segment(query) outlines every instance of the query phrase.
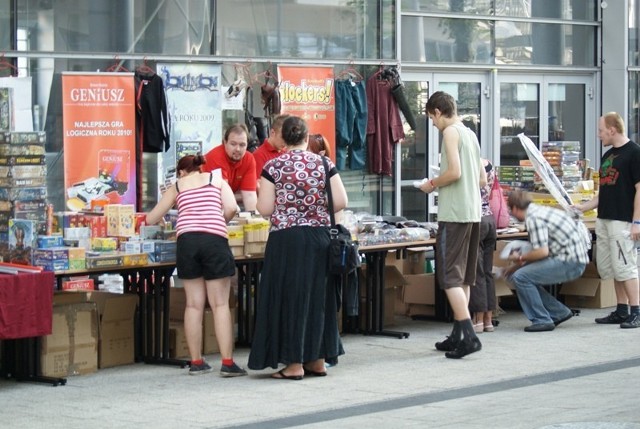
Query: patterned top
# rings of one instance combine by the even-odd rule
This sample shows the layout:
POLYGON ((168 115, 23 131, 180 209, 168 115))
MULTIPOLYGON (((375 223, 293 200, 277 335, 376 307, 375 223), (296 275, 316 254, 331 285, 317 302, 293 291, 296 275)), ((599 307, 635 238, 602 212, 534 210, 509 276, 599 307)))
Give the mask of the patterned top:
POLYGON ((489 216, 493 215, 489 203, 491 190, 495 179, 497 181, 495 170, 490 162, 485 168, 487 176, 487 183, 483 188, 482 186, 480 190, 482 206, 482 216, 489 216))
POLYGON ((331 224, 327 206, 326 177, 331 177, 338 172, 333 163, 327 158, 330 170, 326 175, 321 156, 308 151, 300 150, 293 150, 284 153, 266 163, 261 175, 275 185, 275 207, 271 217, 271 232, 297 226, 327 227, 331 224))
POLYGON ((221 191, 218 187, 208 184, 201 187, 178 192, 176 199, 178 207, 178 219, 176 225, 176 232, 177 236, 189 232, 203 232, 217 235, 228 239, 226 224, 222 212, 221 191))
POLYGON ((563 210, 538 205, 534 204, 530 204, 527 210, 525 225, 529 235, 529 239, 534 249, 547 246, 549 250, 549 257, 555 258, 565 261, 577 261, 585 264, 589 262, 587 244, 581 229, 580 222, 573 219, 563 210))

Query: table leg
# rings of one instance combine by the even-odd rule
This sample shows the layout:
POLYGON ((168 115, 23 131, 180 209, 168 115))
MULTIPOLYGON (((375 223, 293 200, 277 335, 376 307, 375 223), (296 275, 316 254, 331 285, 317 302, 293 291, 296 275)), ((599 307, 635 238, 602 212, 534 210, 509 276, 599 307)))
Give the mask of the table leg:
POLYGON ((8 340, 3 340, 3 348, 2 352, 3 362, 2 366, 4 375, 8 378, 13 378, 18 381, 46 383, 54 386, 65 385, 67 381, 66 378, 58 377, 50 377, 41 375, 40 358, 40 337, 34 337, 28 338, 8 340))
POLYGON ((237 262, 238 272, 238 330, 237 345, 241 345, 246 346, 250 345, 253 337, 257 301, 254 295, 257 291, 262 264, 262 261, 247 261, 237 262))
POLYGON ((176 365, 183 368, 189 365, 189 360, 169 358, 169 320, 170 304, 171 276, 173 272, 173 267, 170 268, 160 268, 152 270, 150 274, 147 274, 147 295, 152 299, 153 317, 153 322, 150 326, 150 333, 149 338, 153 338, 153 354, 145 357, 145 363, 176 365))
POLYGON ((408 332, 385 330, 384 323, 385 279, 384 281, 385 269, 386 250, 378 252, 369 252, 365 255, 367 261, 366 298, 365 306, 367 307, 365 312, 366 320, 364 333, 368 335, 375 335, 395 337, 400 339, 410 337, 408 332))

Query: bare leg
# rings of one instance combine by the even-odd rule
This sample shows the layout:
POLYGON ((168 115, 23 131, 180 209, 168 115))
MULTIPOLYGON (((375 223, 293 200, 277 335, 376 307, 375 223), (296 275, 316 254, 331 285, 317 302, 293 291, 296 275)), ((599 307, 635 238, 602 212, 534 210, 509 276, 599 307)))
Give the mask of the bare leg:
POLYGON ((455 287, 444 290, 446 294, 449 302, 453 310, 454 315, 454 319, 460 321, 470 319, 470 314, 468 308, 468 302, 466 290, 464 289, 468 290, 468 286, 464 287, 455 287))
POLYGON ((213 313, 214 327, 216 336, 222 359, 228 359, 232 358, 233 350, 233 323, 229 305, 230 281, 231 277, 226 277, 221 279, 209 280, 206 281, 206 288, 210 306, 211 306, 213 313))
POLYGON ((623 304, 627 305, 629 304, 629 300, 626 291, 626 283, 627 282, 623 281, 614 280, 614 284, 617 301, 618 304, 623 304))
POLYGON ((184 321, 185 335, 190 355, 192 360, 198 360, 202 359, 201 347, 202 343, 202 322, 206 297, 205 288, 205 283, 202 277, 197 279, 192 279, 182 280, 186 295, 186 305, 184 317, 184 321))
MULTIPOLYGON (((623 286, 625 295, 628 300, 628 304, 634 306, 639 305, 640 297, 639 283, 637 278, 621 282, 620 282, 623 286)), ((615 282, 616 286, 616 294, 618 297, 618 282, 615 282)), ((617 301, 620 302, 620 300, 617 301)))

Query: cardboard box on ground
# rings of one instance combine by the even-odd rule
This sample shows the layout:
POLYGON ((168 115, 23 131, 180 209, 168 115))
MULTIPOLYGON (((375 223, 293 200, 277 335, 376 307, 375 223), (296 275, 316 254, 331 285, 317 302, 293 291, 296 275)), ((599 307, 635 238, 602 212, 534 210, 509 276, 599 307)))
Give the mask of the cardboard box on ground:
POLYGON ((96 291, 66 291, 54 293, 53 321, 52 334, 43 338, 41 352, 42 373, 47 376, 62 377, 93 372, 98 369, 134 363, 134 317, 138 299, 136 294, 118 294, 96 291))
POLYGON ((52 334, 43 337, 41 343, 40 362, 42 375, 52 377, 66 377, 74 375, 81 375, 96 372, 98 367, 98 320, 96 303, 56 304, 54 297, 54 303, 52 319, 52 334))
MULTIPOLYGON (((384 317, 383 326, 387 327, 395 324, 395 317, 396 298, 398 293, 406 282, 401 272, 394 266, 386 265, 384 272, 384 283, 385 287, 384 296, 384 317)), ((364 316, 365 314, 364 307, 366 304, 365 295, 366 285, 367 267, 364 263, 360 270, 359 285, 360 283, 360 328, 364 330, 366 321, 364 316)))
POLYGON ((560 294, 564 296, 564 301, 566 305, 570 307, 587 308, 603 308, 616 306, 617 302, 613 278, 604 280, 600 278, 595 261, 596 257, 596 243, 592 243, 592 260, 587 266, 582 276, 575 280, 563 284, 560 290, 560 294))
MULTIPOLYGON (((189 358, 190 354, 188 348, 184 328, 184 313, 186 306, 186 295, 183 287, 173 287, 170 292, 169 353, 171 358, 189 358)), ((203 342, 201 352, 206 355, 218 353, 219 349, 216 336, 212 309, 207 306, 204 313, 203 320, 203 342)), ((232 288, 229 300, 229 304, 231 311, 235 331, 235 327, 237 315, 237 300, 232 288)))
POLYGON ((138 297, 134 294, 121 294, 99 291, 67 291, 54 294, 54 303, 64 303, 69 304, 85 302, 91 302, 96 304, 99 326, 98 368, 103 368, 134 363, 134 322, 135 312, 138 302, 138 297))
MULTIPOLYGON (((406 258, 402 258, 401 252, 391 251, 387 254, 386 262, 387 266, 393 266, 401 272, 405 281, 403 285, 396 284, 395 314, 407 316, 435 316, 435 294, 436 282, 434 273, 426 273, 428 264, 433 264, 431 248, 418 248, 414 249, 407 249, 406 258)), ((496 297, 508 296, 513 294, 508 284, 502 279, 496 279, 496 297)), ((500 247, 494 257, 494 266, 496 257, 500 265, 507 262, 498 259, 499 252, 506 243, 498 242, 500 247)))
MULTIPOLYGON (((393 266, 400 272, 404 280, 404 284, 397 284, 395 297, 393 297, 395 314, 405 316, 435 316, 435 275, 432 273, 427 273, 427 264, 432 264, 431 257, 431 247, 420 247, 422 248, 407 249, 405 253, 398 251, 391 251, 387 254, 386 261, 387 266, 393 266), (401 257, 406 254, 405 258, 401 257)), ((388 313, 385 308, 385 320, 388 313)))

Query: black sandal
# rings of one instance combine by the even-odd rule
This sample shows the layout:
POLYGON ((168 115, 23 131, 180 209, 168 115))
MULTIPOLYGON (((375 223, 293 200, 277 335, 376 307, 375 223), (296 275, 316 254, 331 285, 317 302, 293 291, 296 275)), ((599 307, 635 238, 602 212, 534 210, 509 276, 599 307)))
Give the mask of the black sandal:
POLYGON ((271 378, 276 379, 290 380, 294 380, 298 381, 303 379, 303 375, 288 375, 284 374, 284 369, 283 369, 279 371, 278 372, 271 375, 271 378), (275 376, 278 375, 280 376, 275 376))
POLYGON ((327 376, 327 372, 325 371, 320 372, 314 371, 303 367, 305 375, 310 375, 318 377, 322 377, 327 376))

